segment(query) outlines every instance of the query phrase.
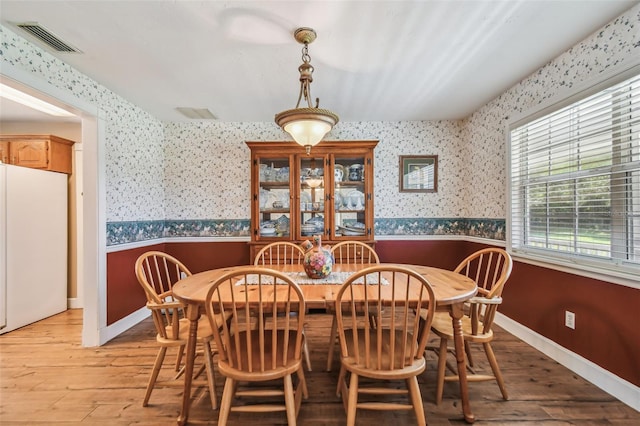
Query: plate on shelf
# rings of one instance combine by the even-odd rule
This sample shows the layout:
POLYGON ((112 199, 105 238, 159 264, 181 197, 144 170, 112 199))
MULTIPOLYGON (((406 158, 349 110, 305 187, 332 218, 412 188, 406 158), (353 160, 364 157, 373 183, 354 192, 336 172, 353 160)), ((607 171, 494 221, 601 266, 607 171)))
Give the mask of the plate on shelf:
POLYGON ((354 191, 349 192, 345 198, 344 196, 343 203, 347 209, 352 210, 361 211, 359 210, 364 210, 364 204, 365 200, 364 197, 364 193, 357 190, 352 190, 354 191))

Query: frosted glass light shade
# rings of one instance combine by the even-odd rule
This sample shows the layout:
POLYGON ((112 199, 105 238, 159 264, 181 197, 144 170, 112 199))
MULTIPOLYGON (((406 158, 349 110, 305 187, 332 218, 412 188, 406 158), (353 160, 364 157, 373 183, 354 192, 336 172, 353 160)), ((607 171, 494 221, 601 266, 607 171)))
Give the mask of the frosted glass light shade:
POLYGON ((331 130, 331 126, 327 123, 323 121, 309 120, 300 120, 291 122, 284 126, 284 130, 292 136, 297 143, 303 146, 308 146, 306 145, 314 146, 319 143, 326 134, 331 130))
POLYGON ((285 131, 291 135, 298 144, 305 147, 308 154, 311 147, 319 143, 322 139, 333 127, 339 120, 338 116, 332 112, 328 110, 317 108, 298 108, 284 111, 276 115, 275 120, 278 125, 285 131))

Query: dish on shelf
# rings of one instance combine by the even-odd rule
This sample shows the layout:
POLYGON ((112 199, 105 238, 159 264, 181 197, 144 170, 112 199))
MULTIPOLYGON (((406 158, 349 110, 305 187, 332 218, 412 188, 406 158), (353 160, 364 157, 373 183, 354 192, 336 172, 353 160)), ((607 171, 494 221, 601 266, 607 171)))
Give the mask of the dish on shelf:
MULTIPOLYGON (((260 191, 260 208, 267 210, 277 208, 272 204, 277 203, 282 203, 278 198, 277 194, 271 191, 262 188, 260 191)), ((282 208, 282 205, 279 207, 282 208)))
POLYGON ((343 204, 343 197, 338 190, 337 192, 336 190, 334 197, 334 206, 336 211, 341 209, 341 208, 343 204))
POLYGON ((364 172, 364 168, 363 164, 354 164, 348 167, 348 180, 351 181, 359 181, 363 180, 364 172))
POLYGON ((339 229, 343 236, 361 236, 365 235, 364 223, 363 225, 362 223, 363 227, 355 226, 359 224, 355 224, 351 226, 338 226, 339 229))
POLYGON ((265 221, 260 224, 260 235, 265 235, 263 236, 271 235, 275 235, 277 231, 276 226, 276 222, 272 221, 265 221))
POLYGON ((275 229, 280 232, 284 233, 288 233, 289 231, 289 222, 290 222, 288 217, 284 215, 281 215, 275 222, 275 229))
MULTIPOLYGON (((300 226, 304 227, 310 225, 314 226, 314 231, 312 232, 318 233, 318 232, 322 233, 324 230, 324 217, 320 216, 315 216, 310 219, 306 221, 303 225, 300 226)), ((311 226, 305 229, 311 229, 311 226)))
POLYGON ((345 170, 343 166, 335 163, 334 168, 334 181, 337 182, 343 182, 345 179, 345 170))
POLYGON ((364 193, 357 190, 352 190, 354 191, 349 192, 343 201, 347 209, 352 210, 364 210, 364 193))
POLYGON ((276 235, 277 231, 276 228, 261 228, 260 231, 260 235, 267 236, 269 236, 276 235))

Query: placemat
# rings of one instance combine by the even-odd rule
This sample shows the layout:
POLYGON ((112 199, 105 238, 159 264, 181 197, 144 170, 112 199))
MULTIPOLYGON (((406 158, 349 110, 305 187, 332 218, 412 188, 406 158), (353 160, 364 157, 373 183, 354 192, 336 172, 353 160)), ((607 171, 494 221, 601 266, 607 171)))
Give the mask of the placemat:
MULTIPOLYGON (((343 284, 354 272, 332 272, 327 278, 315 279, 309 278, 305 272, 285 272, 284 274, 291 278, 295 282, 300 285, 330 284, 337 285, 343 284)), ((245 277, 247 277, 247 284, 258 284, 258 274, 250 274, 245 277)), ((367 284, 378 284, 378 274, 369 274, 367 277, 367 284)), ((269 276, 263 276, 262 284, 272 284, 274 280, 269 276)), ((354 282, 354 284, 364 284, 363 276, 354 282)), ((238 285, 245 285, 244 277, 235 284, 238 285)), ((382 277, 382 285, 388 285, 388 282, 386 278, 382 277)))

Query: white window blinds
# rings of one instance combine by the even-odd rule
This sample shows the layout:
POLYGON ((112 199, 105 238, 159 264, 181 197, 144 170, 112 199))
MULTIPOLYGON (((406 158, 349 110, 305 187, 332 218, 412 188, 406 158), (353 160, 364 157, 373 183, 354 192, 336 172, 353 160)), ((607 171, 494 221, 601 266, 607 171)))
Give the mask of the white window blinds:
POLYGON ((640 266, 640 74, 569 105, 512 129, 510 133, 511 145, 511 243, 513 251, 532 251, 543 255, 568 256, 636 267, 640 266))

